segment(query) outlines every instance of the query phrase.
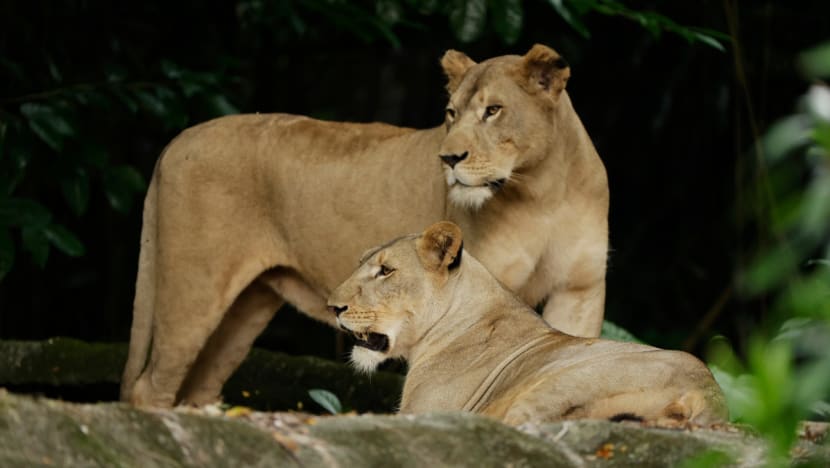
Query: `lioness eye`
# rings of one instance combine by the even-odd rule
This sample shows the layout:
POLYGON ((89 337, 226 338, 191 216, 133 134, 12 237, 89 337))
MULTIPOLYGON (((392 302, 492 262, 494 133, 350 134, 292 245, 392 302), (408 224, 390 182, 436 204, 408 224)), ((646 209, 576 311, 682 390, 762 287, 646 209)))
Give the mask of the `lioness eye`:
POLYGON ((498 105, 491 105, 486 107, 484 115, 485 120, 489 117, 496 115, 502 108, 502 106, 498 105))
POLYGON ((376 277, 385 277, 389 275, 393 272, 394 272, 394 269, 382 264, 379 269, 375 276, 376 277))
POLYGON ((447 108, 446 110, 446 114, 449 119, 454 119, 456 114, 455 110, 450 108, 447 108))

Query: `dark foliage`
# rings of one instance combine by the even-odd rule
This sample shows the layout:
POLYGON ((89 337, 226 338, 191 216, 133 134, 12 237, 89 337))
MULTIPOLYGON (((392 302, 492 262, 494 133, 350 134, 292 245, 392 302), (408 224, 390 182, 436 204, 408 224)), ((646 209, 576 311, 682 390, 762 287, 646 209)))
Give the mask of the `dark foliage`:
MULTIPOLYGON (((271 1, 96 2, 62 0, 48 3, 0 1, 0 338, 37 339, 61 334, 95 341, 128 339, 143 193, 157 155, 180 129, 213 117, 234 112, 292 112, 324 118, 361 121, 378 120, 420 128, 439 123, 445 99, 438 59, 446 48, 458 48, 478 59, 504 53, 524 53, 535 41, 551 45, 562 53, 573 67, 570 94, 608 169, 612 196, 607 316, 656 346, 696 348, 717 329, 740 341, 765 312, 763 297, 744 301, 733 289, 735 274, 763 237, 751 209, 756 171, 752 149, 753 139, 776 118, 789 112, 805 86, 794 63, 795 54, 822 41, 830 29, 830 5, 826 2, 655 2, 503 0, 271 1)), ((321 327, 299 334, 291 330, 312 325, 292 314, 279 314, 259 345, 292 352, 334 355, 334 332, 321 327)))

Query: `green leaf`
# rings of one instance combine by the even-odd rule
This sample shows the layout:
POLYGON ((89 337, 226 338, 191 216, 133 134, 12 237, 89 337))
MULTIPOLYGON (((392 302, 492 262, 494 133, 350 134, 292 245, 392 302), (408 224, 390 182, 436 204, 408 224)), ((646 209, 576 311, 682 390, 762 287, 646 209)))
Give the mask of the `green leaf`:
POLYGON ((571 12, 569 8, 565 6, 563 0, 547 0, 551 5, 564 20, 582 36, 587 39, 590 38, 590 32, 578 17, 571 12))
POLYGON ((581 17, 591 11, 597 11, 601 9, 606 9, 614 11, 617 11, 625 8, 614 0, 567 0, 569 11, 579 17, 581 17))
POLYGON ((86 212, 88 206, 90 194, 90 184, 87 172, 82 168, 77 168, 70 177, 63 179, 60 184, 64 198, 70 208, 76 216, 80 216, 86 212))
POLYGON ((638 11, 627 7, 621 2, 614 0, 567 0, 568 8, 563 0, 547 0, 566 21, 586 38, 590 36, 588 30, 578 19, 591 11, 609 16, 625 18, 636 22, 651 33, 655 37, 659 38, 663 31, 668 31, 678 35, 690 42, 700 42, 721 51, 725 50, 720 41, 729 41, 729 36, 723 33, 706 28, 681 26, 665 16, 653 11, 638 11))
POLYGON ((131 113, 135 114, 139 108, 139 104, 129 91, 119 88, 117 88, 112 91, 115 95, 129 111, 131 113))
POLYGON ((196 81, 192 81, 185 79, 181 79, 178 84, 181 90, 185 97, 190 98, 202 92, 206 89, 202 83, 196 81))
POLYGON ((166 129, 181 129, 186 126, 188 119, 187 113, 182 101, 177 93, 168 87, 158 87, 155 91, 155 95, 165 108, 165 112, 157 117, 162 120, 166 129))
POLYGON ((804 191, 803 209, 801 213, 800 226, 800 233, 813 239, 820 239, 824 237, 830 228, 830 174, 824 172, 816 171, 816 175, 804 191))
POLYGON ((161 62, 161 68, 164 75, 168 78, 172 80, 177 80, 181 78, 184 72, 184 70, 177 64, 164 58, 161 62))
POLYGON ((490 6, 491 16, 495 30, 507 44, 514 44, 518 39, 522 31, 523 19, 523 10, 521 0, 490 0, 490 6))
POLYGON ((813 129, 812 136, 815 142, 825 149, 830 154, 830 125, 821 125, 813 129))
POLYGON ((401 47, 400 41, 390 27, 390 26, 385 23, 381 20, 376 18, 371 17, 366 20, 377 30, 377 31, 395 50, 399 50, 401 47))
POLYGON ((804 75, 809 79, 814 79, 830 77, 830 42, 825 42, 817 46, 802 53, 799 58, 799 65, 804 75))
POLYGON ((746 372, 744 364, 735 352, 733 347, 727 338, 721 335, 716 335, 709 340, 706 347, 706 361, 710 367, 716 367, 731 375, 739 375, 746 372))
POLYGON ((715 365, 710 364, 708 367, 716 381, 723 391, 726 399, 729 410, 730 420, 734 421, 743 419, 746 412, 751 412, 753 405, 757 405, 757 392, 754 386, 755 382, 754 377, 748 374, 733 375, 715 365))
POLYGON ((113 62, 110 62, 105 65, 105 69, 106 77, 107 81, 111 83, 117 83, 122 82, 128 77, 128 73, 126 69, 121 65, 113 62))
POLYGON ((821 418, 826 419, 830 419, 830 404, 826 401, 817 401, 810 407, 811 411, 821 418))
POLYGON ((62 75, 59 69, 50 56, 47 60, 49 71, 51 76, 55 82, 59 83, 63 81, 62 75))
POLYGON ((375 5, 375 13, 386 25, 393 25, 399 22, 403 18, 402 5, 398 0, 376 0, 375 5))
POLYGON ((693 35, 696 40, 710 46, 711 47, 722 52, 726 52, 726 50, 722 44, 718 40, 713 37, 709 35, 698 32, 692 32, 693 35))
POLYGON ((644 343, 637 338, 632 334, 623 328, 607 320, 605 320, 602 325, 601 337, 609 340, 639 343, 644 343))
POLYGON ((159 118, 164 117, 167 111, 167 108, 163 100, 154 93, 149 91, 140 91, 136 93, 136 97, 142 108, 144 109, 154 116, 159 118))
POLYGON ((798 256, 791 245, 781 244, 761 255, 745 270, 744 275, 740 284, 744 292, 752 296, 768 291, 778 286, 791 277, 796 270, 799 261, 798 256))
POLYGON ((75 130, 67 119, 62 115, 53 107, 48 105, 35 103, 26 103, 21 105, 20 110, 22 114, 26 117, 29 126, 33 132, 55 151, 61 151, 63 147, 65 139, 75 135, 75 130))
POLYGON ((51 214, 47 209, 37 202, 33 200, 24 198, 8 198, 4 199, 0 199, 0 225, 37 228, 40 229, 47 225, 51 220, 51 214))
POLYGON ((112 101, 110 97, 96 90, 80 90, 71 93, 71 96, 75 101, 83 106, 96 107, 98 112, 110 110, 112 107, 112 101))
POLYGON ((208 102, 211 109, 215 115, 221 115, 238 114, 239 110, 223 95, 219 94, 215 94, 208 97, 208 102))
POLYGON ((765 151, 766 158, 772 163, 778 162, 795 149, 804 146, 810 142, 810 124, 809 119, 802 115, 793 115, 778 120, 770 127, 762 139, 765 151))
POLYGON ((421 15, 430 15, 434 13, 438 8, 441 3, 440 0, 407 0, 407 3, 418 11, 421 15))
POLYGON ((140 173, 133 167, 123 165, 114 167, 108 170, 104 177, 104 188, 107 199, 111 206, 117 211, 124 213, 129 212, 136 194, 146 190, 146 183, 140 173))
POLYGON ((48 259, 50 247, 49 242, 42 228, 33 228, 27 227, 22 229, 21 233, 24 249, 30 253, 35 264, 41 268, 44 268, 48 259))
POLYGON ((730 466, 735 465, 735 456, 729 453, 715 449, 709 449, 699 452, 687 459, 682 461, 678 466, 680 468, 708 468, 730 466))
POLYGON ((313 400, 330 413, 335 415, 343 412, 342 405, 338 397, 330 391, 323 389, 312 389, 308 391, 308 393, 312 400, 313 400))
POLYGON ((830 359, 826 357, 822 359, 815 359, 806 363, 802 363, 796 371, 796 379, 797 385, 795 389, 796 401, 801 405, 806 406, 802 409, 805 413, 809 411, 815 402, 819 402, 830 390, 830 359))
POLYGON ((651 12, 637 12, 633 11, 629 14, 640 23, 640 25, 650 32, 655 38, 659 38, 661 34, 662 30, 665 25, 661 20, 662 17, 651 12))
POLYGON ((44 235, 50 243, 64 253, 72 257, 78 257, 84 255, 85 249, 83 245, 77 237, 62 225, 56 224, 51 224, 43 230, 44 235))
POLYGON ((8 229, 0 229, 0 283, 3 279, 11 270, 14 263, 15 251, 14 242, 8 229))
POLYGON ((815 269, 809 276, 794 275, 776 301, 775 308, 785 314, 821 318, 825 320, 830 320, 830 268, 815 269))
POLYGON ((454 0, 450 6, 449 15, 449 21, 456 37, 462 42, 468 43, 477 39, 483 31, 486 23, 486 15, 487 9, 486 0, 454 0))

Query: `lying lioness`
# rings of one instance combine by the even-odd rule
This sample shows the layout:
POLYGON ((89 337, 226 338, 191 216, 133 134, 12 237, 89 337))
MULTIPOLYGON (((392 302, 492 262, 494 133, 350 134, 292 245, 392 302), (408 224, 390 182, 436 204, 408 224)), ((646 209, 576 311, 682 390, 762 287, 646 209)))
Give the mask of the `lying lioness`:
POLYGON ((544 319, 564 330, 584 336, 598 336, 603 318, 607 245, 608 190, 605 170, 564 89, 571 70, 554 50, 537 44, 527 54, 496 57, 477 64, 460 52, 448 51, 442 60, 450 93, 444 125, 420 131, 388 125, 329 122, 282 114, 254 114, 223 117, 188 129, 171 142, 158 161, 145 200, 129 356, 122 380, 122 399, 143 405, 168 406, 182 402, 201 405, 217 399, 225 381, 240 363, 278 308, 287 302, 314 318, 333 324, 335 319, 326 312, 326 297, 352 270, 355 258, 371 246, 445 218, 455 221, 466 231, 468 248, 506 285, 530 305, 544 305, 544 319))
POLYGON ((500 283, 471 255, 462 255, 461 229, 447 221, 432 225, 422 234, 403 237, 366 253, 358 270, 332 293, 327 304, 340 326, 358 339, 351 360, 360 370, 371 371, 387 358, 402 357, 409 363, 400 409, 402 413, 463 410, 491 416, 509 424, 579 418, 634 419, 650 422, 678 424, 685 423, 708 424, 725 421, 727 413, 723 394, 705 365, 690 354, 631 343, 573 337, 551 328, 500 283))

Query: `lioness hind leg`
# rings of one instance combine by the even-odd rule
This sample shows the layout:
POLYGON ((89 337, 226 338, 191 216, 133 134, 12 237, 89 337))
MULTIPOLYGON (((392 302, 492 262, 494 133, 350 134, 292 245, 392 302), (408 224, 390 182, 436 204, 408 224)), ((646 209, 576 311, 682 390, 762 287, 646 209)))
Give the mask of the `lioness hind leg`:
POLYGON ((605 290, 605 280, 601 279, 586 287, 574 287, 554 292, 545 305, 543 315, 544 320, 553 327, 567 334, 583 337, 598 337, 601 331, 604 314, 605 290))
MULTIPOLYGON (((221 268, 200 269, 196 263, 183 256, 159 269, 161 273, 157 281, 156 304, 154 315, 152 346, 149 362, 137 380, 130 397, 131 403, 142 406, 170 407, 177 402, 176 397, 186 376, 202 350, 242 291, 256 278, 255 264, 248 264, 232 269, 233 273, 218 279, 216 272, 222 272, 221 268)), ((214 265, 234 265, 231 259, 241 257, 233 251, 226 257, 211 259, 214 265)))
POLYGON ((248 354, 254 341, 268 324, 271 319, 284 302, 272 289, 257 279, 240 294, 209 339, 187 376, 176 399, 183 404, 203 405, 215 402, 219 399, 223 385, 248 354))
POLYGON ((662 417, 659 422, 667 425, 676 424, 684 425, 690 423, 704 426, 728 421, 728 413, 722 395, 718 392, 695 390, 686 392, 681 396, 667 405, 662 411, 662 417))

